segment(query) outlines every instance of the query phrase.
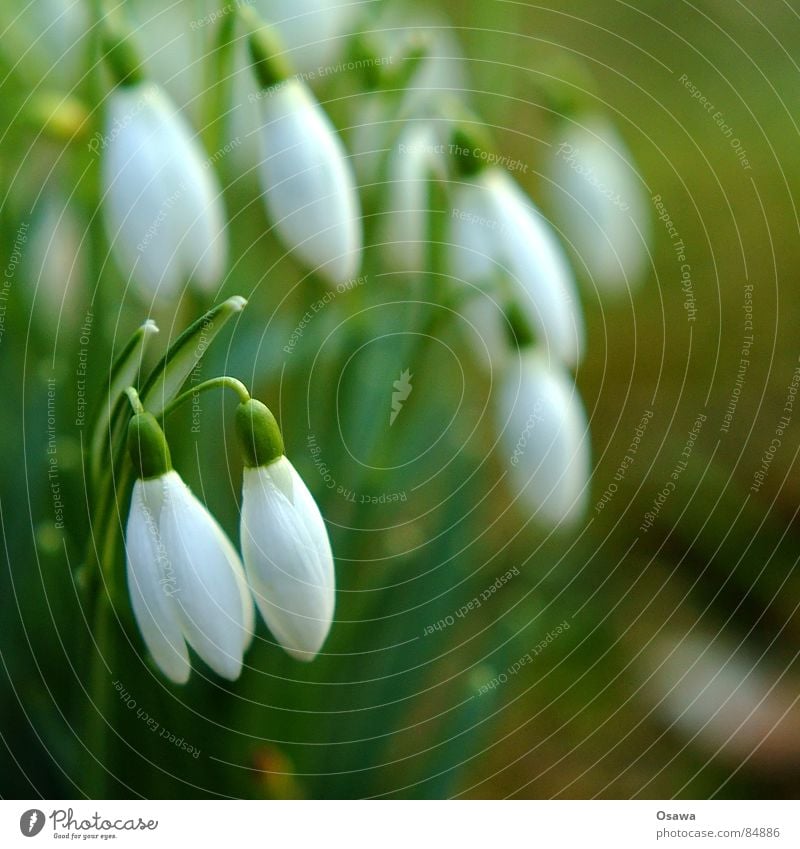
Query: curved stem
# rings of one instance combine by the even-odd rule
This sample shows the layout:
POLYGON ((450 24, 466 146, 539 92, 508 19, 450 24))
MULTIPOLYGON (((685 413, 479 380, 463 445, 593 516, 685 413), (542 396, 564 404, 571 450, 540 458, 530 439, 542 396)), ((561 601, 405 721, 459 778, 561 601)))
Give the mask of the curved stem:
POLYGON ((180 394, 167 406, 159 417, 162 421, 171 413, 187 400, 195 398, 199 393, 218 388, 226 388, 234 391, 243 403, 252 399, 245 385, 239 379, 224 375, 203 382, 180 394))
POLYGON ((144 413, 145 411, 140 399, 138 393, 134 387, 130 386, 125 389, 125 393, 130 403, 134 413, 138 415, 144 413))

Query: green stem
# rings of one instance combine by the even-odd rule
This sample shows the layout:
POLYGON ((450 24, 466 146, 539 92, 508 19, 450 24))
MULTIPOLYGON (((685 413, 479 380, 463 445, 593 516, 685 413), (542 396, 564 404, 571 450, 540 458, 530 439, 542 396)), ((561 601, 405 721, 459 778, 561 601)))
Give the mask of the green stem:
POLYGON ((252 399, 245 385, 239 379, 224 375, 207 380, 178 395, 164 410, 159 417, 162 421, 183 403, 188 400, 195 398, 200 393, 217 388, 226 388, 234 391, 243 403, 252 399))
POLYGON ((89 696, 91 703, 87 709, 87 723, 84 744, 87 750, 87 782, 86 795, 92 799, 106 798, 107 793, 106 783, 109 773, 108 755, 109 751, 107 730, 110 724, 110 681, 109 654, 112 643, 110 638, 111 608, 109 596, 101 590, 97 593, 93 631, 94 639, 89 688, 89 696))

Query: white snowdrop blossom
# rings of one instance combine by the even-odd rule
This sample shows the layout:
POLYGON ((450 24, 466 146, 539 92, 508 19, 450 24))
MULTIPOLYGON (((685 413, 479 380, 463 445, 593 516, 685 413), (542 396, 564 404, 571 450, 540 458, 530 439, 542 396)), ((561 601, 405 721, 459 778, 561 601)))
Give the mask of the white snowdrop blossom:
POLYGON ((549 365, 545 356, 539 351, 527 350, 521 352, 518 369, 509 368, 500 383, 496 409, 497 420, 507 464, 509 485, 514 496, 540 520, 552 525, 575 522, 583 515, 589 491, 590 461, 589 429, 584 409, 571 375, 559 365, 549 365))
POLYGON ((243 656, 254 632, 254 607, 238 554, 214 518, 192 493, 171 465, 164 435, 152 414, 143 412, 134 416, 129 425, 128 442, 134 468, 140 475, 133 488, 126 534, 127 581, 134 615, 145 642, 158 667, 175 683, 186 683, 190 672, 187 642, 218 675, 233 681, 241 674, 243 656))
POLYGON ((105 136, 102 141, 104 208, 108 233, 122 270, 146 290, 167 297, 174 295, 181 285, 190 280, 207 289, 217 284, 224 271, 227 249, 224 227, 225 218, 219 186, 211 167, 191 129, 162 90, 154 83, 138 82, 132 85, 119 85, 108 98, 105 136))
POLYGON ((570 124, 560 144, 555 147, 550 169, 552 208, 578 256, 599 288, 614 292, 635 286, 642 278, 648 262, 649 213, 641 183, 624 142, 609 121, 598 116, 587 119, 583 125, 570 124))
POLYGON ((319 652, 332 625, 335 603, 335 574, 333 557, 325 523, 311 494, 292 464, 283 454, 282 440, 272 415, 262 403, 252 400, 240 406, 237 420, 245 456, 241 518, 241 542, 245 571, 259 610, 273 635, 291 657, 310 662, 319 652))
POLYGON ((393 271, 418 272, 425 271, 430 233, 430 187, 432 177, 443 179, 446 173, 443 145, 440 141, 433 126, 423 122, 415 122, 405 129, 390 154, 387 171, 387 189, 386 208, 383 214, 383 239, 393 271))
POLYGON ((541 348, 572 368, 580 361, 584 342, 584 325, 577 289, 569 263, 557 239, 546 220, 505 171, 493 166, 479 172, 471 182, 463 184, 457 191, 451 223, 449 268, 453 274, 470 283, 484 284, 487 277, 509 278, 514 299, 537 334, 537 342, 541 348))
POLYGON ((334 284, 347 281, 356 275, 361 261, 362 239, 361 211, 354 178, 344 146, 331 122, 306 85, 298 79, 290 78, 261 93, 259 100, 262 122, 260 132, 262 156, 259 172, 268 212, 283 242, 308 266, 334 284))

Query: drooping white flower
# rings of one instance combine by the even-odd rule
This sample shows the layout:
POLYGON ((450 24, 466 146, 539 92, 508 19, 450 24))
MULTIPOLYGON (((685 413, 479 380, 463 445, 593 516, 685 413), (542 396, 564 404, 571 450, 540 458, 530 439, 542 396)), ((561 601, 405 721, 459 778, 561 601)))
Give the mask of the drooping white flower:
POLYGON ((635 166, 624 142, 610 122, 599 116, 591 116, 581 124, 568 124, 560 145, 555 146, 550 168, 550 194, 554 212, 567 237, 598 287, 612 292, 634 287, 641 279, 648 264, 649 209, 635 166))
POLYGON ((508 482, 513 495, 524 506, 528 507, 536 518, 551 525, 574 522, 583 515, 587 501, 590 472, 590 447, 588 423, 577 389, 568 372, 557 364, 548 364, 547 358, 539 351, 522 350, 518 369, 509 369, 500 382, 495 412, 507 463, 508 482))
POLYGON ((451 229, 452 249, 451 262, 452 272, 470 282, 481 284, 489 274, 507 278, 512 287, 513 298, 536 332, 539 346, 572 368, 580 361, 584 342, 584 326, 577 289, 569 263, 557 239, 546 220, 505 171, 498 167, 487 167, 459 190, 451 229))
POLYGON ((421 273, 427 269, 426 261, 431 236, 430 217, 430 191, 432 178, 444 178, 446 171, 444 156, 444 145, 438 137, 433 125, 423 122, 413 122, 403 131, 389 156, 386 180, 386 204, 382 216, 383 243, 391 264, 388 270, 421 273))
POLYGON ((290 655, 298 660, 311 661, 319 652, 332 625, 335 603, 335 577, 333 555, 324 521, 311 494, 291 463, 282 453, 282 441, 271 414, 261 402, 251 401, 240 406, 237 419, 245 455, 241 517, 241 542, 245 571, 259 610, 275 638, 290 655))
MULTIPOLYGON (((190 672, 187 642, 218 675, 233 681, 241 674, 243 654, 251 641, 254 628, 254 607, 238 554, 216 521, 167 463, 159 468, 159 474, 138 479, 134 485, 126 535, 127 581, 135 618, 147 646, 157 665, 174 683, 185 683, 190 672)), ((140 429, 140 442, 146 443, 148 434, 140 429)))
POLYGON ((286 246, 300 257, 304 263, 333 283, 344 282, 356 275, 361 261, 362 237, 361 211, 354 178, 343 144, 331 122, 306 85, 298 79, 291 78, 262 93, 259 99, 262 121, 260 132, 262 155, 259 173, 269 215, 286 246))
POLYGON ((168 297, 190 280, 207 289, 215 285, 223 274, 227 253, 223 209, 219 185, 198 141, 190 128, 162 90, 152 82, 117 85, 108 99, 103 157, 104 206, 108 233, 123 272, 149 291, 168 297))

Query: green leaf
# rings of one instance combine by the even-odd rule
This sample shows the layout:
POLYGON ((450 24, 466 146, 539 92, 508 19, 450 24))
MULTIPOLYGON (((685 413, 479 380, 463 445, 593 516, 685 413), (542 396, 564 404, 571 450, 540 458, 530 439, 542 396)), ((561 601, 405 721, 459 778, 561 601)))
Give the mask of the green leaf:
POLYGON ((92 475, 96 480, 103 465, 107 447, 112 439, 114 430, 114 421, 119 417, 114 413, 119 407, 124 390, 135 382, 141 365, 146 347, 150 339, 160 331, 152 320, 147 320, 134 333, 113 364, 109 377, 108 391, 101 399, 95 421, 90 448, 92 475))
POLYGON ((211 310, 197 320, 181 334, 149 376, 140 395, 145 408, 158 418, 175 397, 221 329, 232 316, 240 313, 248 301, 240 296, 234 296, 211 310))

